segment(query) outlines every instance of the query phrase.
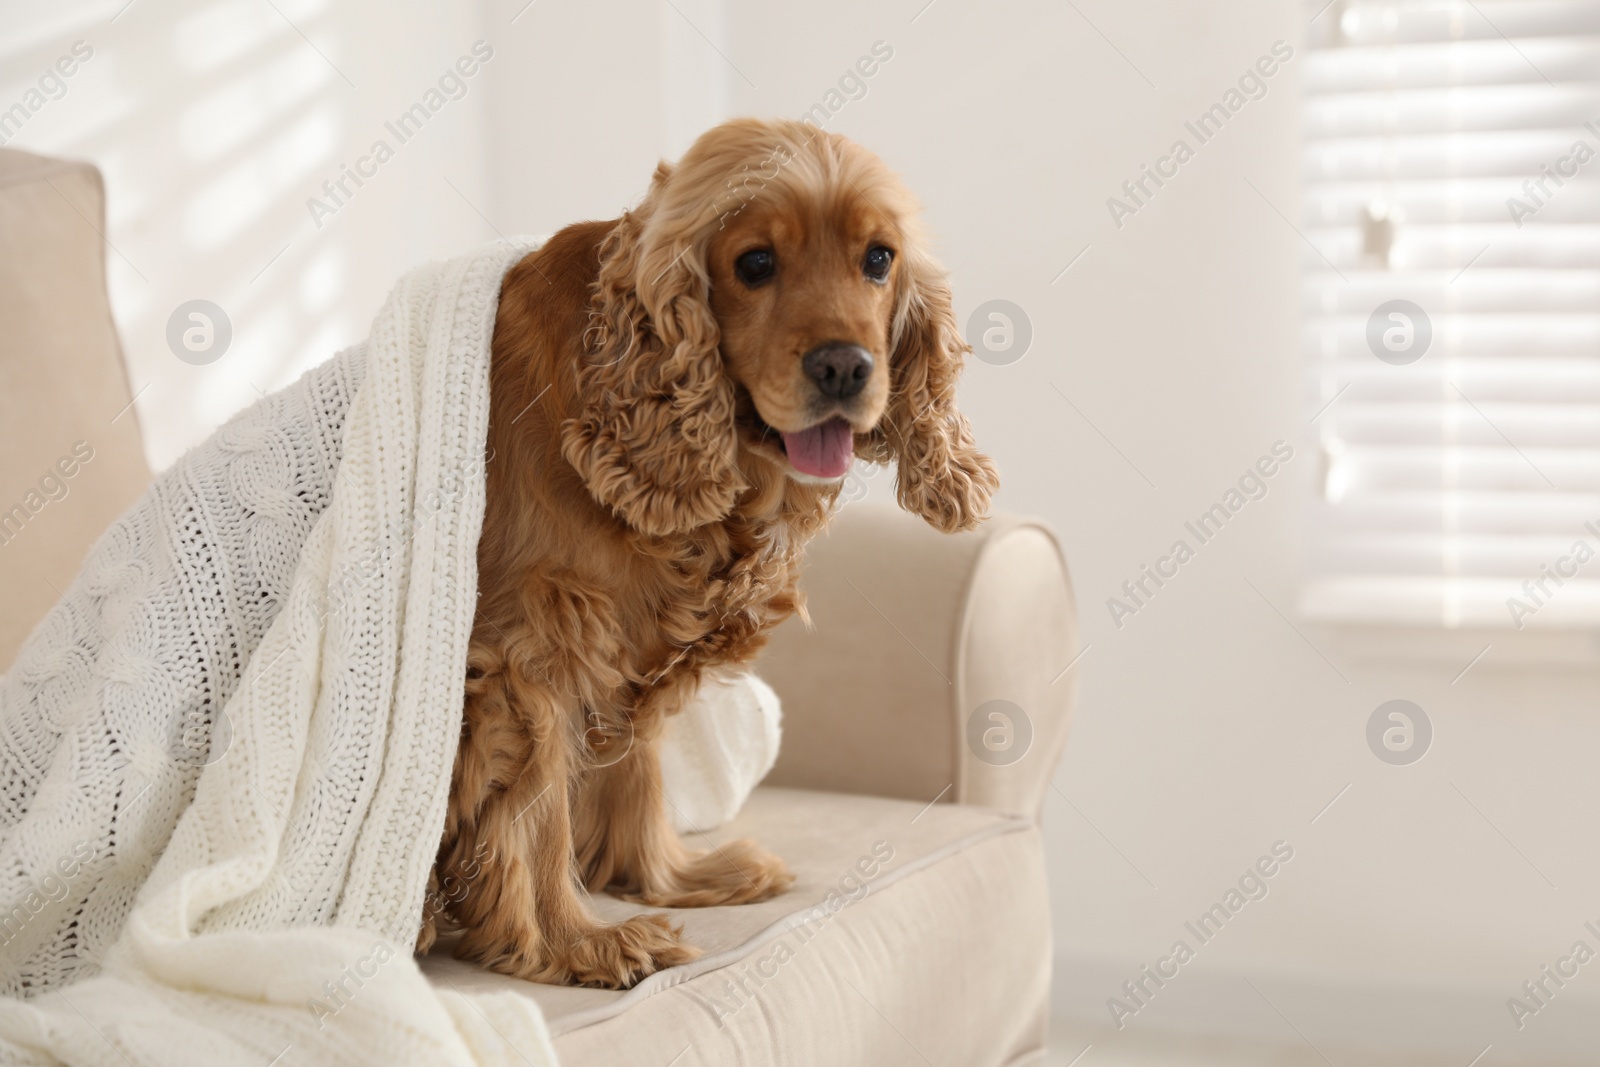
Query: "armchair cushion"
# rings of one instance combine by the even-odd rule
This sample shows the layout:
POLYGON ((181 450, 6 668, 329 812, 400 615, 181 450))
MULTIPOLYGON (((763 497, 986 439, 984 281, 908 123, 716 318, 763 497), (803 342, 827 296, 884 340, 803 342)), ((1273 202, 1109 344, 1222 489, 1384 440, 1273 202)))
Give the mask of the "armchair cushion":
MULTIPOLYGON (((755 905, 670 911, 705 956, 690 964, 658 973, 626 992, 540 985, 500 976, 450 958, 446 942, 421 962, 432 981, 463 990, 513 990, 539 1002, 566 1067, 660 1067, 691 1045, 695 1052, 681 1064, 759 1063, 781 1065, 896 1063, 946 1062, 988 1067, 1024 1063, 1042 1055, 1049 976, 1048 906, 1038 829, 1032 821, 977 808, 762 787, 734 822, 690 843, 702 847, 746 835, 783 856, 798 878, 789 893, 755 905)), ((600 895, 595 908, 612 920, 647 909, 600 895)))

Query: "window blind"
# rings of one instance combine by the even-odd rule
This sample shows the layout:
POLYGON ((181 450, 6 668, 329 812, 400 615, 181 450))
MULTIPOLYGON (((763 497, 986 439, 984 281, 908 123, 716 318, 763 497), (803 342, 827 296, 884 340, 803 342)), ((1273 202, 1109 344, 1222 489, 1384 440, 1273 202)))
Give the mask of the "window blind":
POLYGON ((1600 3, 1595 0, 1427 0, 1371 3, 1310 0, 1303 103, 1302 334, 1319 468, 1311 509, 1302 615, 1322 620, 1455 627, 1600 626, 1600 3))

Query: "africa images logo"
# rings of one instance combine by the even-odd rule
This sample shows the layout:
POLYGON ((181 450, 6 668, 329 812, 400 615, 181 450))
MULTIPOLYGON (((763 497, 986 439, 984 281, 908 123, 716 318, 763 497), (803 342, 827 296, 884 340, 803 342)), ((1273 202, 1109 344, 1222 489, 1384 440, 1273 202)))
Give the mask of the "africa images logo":
POLYGON ((1127 620, 1147 607, 1157 592, 1178 575, 1182 567, 1196 556, 1198 550, 1217 536, 1228 522, 1251 502, 1264 499, 1270 492, 1268 481, 1294 457, 1294 448, 1282 440, 1273 443, 1269 454, 1260 456, 1252 467, 1246 469, 1237 481, 1237 487, 1230 487, 1219 502, 1213 504, 1194 520, 1183 524, 1196 541, 1193 546, 1186 537, 1176 540, 1167 553, 1151 564, 1142 565, 1139 575, 1122 583, 1122 591, 1126 598, 1114 596, 1107 598, 1106 606, 1117 629, 1123 628, 1127 620))
POLYGON ((1122 189, 1125 199, 1116 196, 1108 197, 1106 204, 1112 223, 1119 229, 1123 228, 1125 218, 1137 214, 1166 183, 1179 175, 1181 167, 1195 157, 1197 150, 1221 133, 1224 126, 1250 102, 1264 98, 1269 90, 1268 80, 1294 57, 1294 49, 1282 39, 1271 44, 1270 55, 1263 55, 1237 79, 1237 87, 1228 87, 1220 101, 1183 125, 1196 142, 1195 147, 1182 137, 1175 140, 1168 153, 1156 159, 1153 164, 1141 164, 1139 175, 1123 182, 1122 189))
POLYGON ((1370 315, 1364 332, 1369 349, 1380 361, 1397 366, 1409 365, 1421 359, 1430 348, 1432 336, 1431 320, 1424 310, 1414 302, 1396 298, 1379 305, 1370 315))
POLYGON ((470 54, 459 57, 418 100, 392 120, 384 123, 384 128, 394 141, 394 146, 383 136, 375 140, 366 154, 359 157, 351 164, 341 164, 338 174, 322 182, 323 197, 310 197, 305 204, 316 229, 322 229, 326 218, 337 215, 366 183, 378 176, 380 167, 395 157, 398 145, 403 145, 418 135, 429 121, 452 101, 458 101, 469 95, 469 82, 494 56, 493 48, 480 39, 471 46, 470 54))

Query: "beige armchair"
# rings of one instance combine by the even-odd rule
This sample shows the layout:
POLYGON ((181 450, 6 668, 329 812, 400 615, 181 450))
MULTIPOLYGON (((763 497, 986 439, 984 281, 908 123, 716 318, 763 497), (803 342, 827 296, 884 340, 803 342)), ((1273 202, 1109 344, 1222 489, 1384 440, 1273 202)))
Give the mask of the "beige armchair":
MULTIPOLYGON (((851 503, 807 553, 811 627, 794 619, 780 628, 758 668, 784 701, 784 744, 777 766, 734 823, 703 836, 707 844, 750 835, 786 859, 798 877, 789 893, 761 904, 677 912, 702 959, 655 975, 628 992, 542 986, 498 976, 436 953, 422 962, 431 979, 457 988, 513 990, 541 1004, 566 1067, 692 1067, 711 1064, 870 1065, 933 1063, 977 1067, 1041 1063, 1044 1052, 1051 956, 1048 903, 1037 814, 1066 737, 1074 689, 1075 619, 1069 578, 1055 539, 1041 524, 1000 514, 975 533, 944 537, 886 503, 851 503)), ((94 169, 0 151, 0 309, 7 323, 0 345, 0 487, 18 499, 75 439, 89 437, 100 454, 0 552, 0 590, 13 610, 0 629, 0 667, 71 576, 95 535, 142 490, 147 478, 105 293, 101 183, 94 169)), ((595 907, 613 917, 640 909, 604 896, 595 907)))

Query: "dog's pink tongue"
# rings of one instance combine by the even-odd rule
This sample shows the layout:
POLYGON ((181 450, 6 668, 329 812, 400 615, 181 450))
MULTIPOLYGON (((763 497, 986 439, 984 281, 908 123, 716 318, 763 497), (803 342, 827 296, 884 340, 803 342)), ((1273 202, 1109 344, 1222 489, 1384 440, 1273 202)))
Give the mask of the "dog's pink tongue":
POLYGON ((853 455, 853 440, 851 427, 845 419, 837 417, 801 432, 786 432, 782 434, 789 460, 796 470, 816 477, 829 478, 842 477, 848 469, 853 455))

